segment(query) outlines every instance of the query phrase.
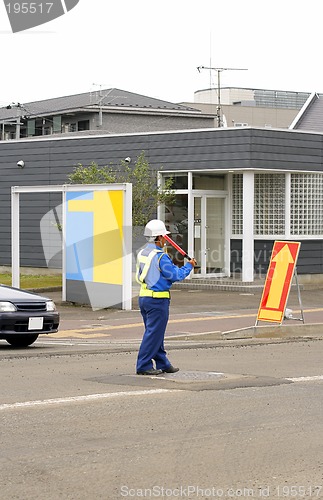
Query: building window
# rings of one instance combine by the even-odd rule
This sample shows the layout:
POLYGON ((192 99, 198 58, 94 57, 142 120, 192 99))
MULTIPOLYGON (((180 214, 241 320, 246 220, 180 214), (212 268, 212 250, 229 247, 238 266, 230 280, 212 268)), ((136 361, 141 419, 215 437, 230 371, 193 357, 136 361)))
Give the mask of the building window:
MULTIPOLYGON (((290 207, 286 207, 286 180, 285 174, 255 174, 254 181, 254 234, 258 236, 270 236, 285 235, 286 208, 290 214, 290 236, 323 236, 323 174, 291 174, 290 197, 290 207)), ((243 235, 243 174, 233 174, 232 179, 232 236, 243 235)))
POLYGON ((255 174, 254 195, 254 235, 281 235, 285 233, 285 174, 255 174))
POLYGON ((232 179, 232 235, 241 235, 243 232, 243 174, 233 174, 232 179))
POLYGON ((90 129, 90 125, 89 120, 80 120, 82 121, 78 121, 78 131, 85 131, 90 129))
MULTIPOLYGON (((166 227, 171 233, 171 237, 181 248, 187 248, 188 244, 188 194, 180 194, 176 193, 174 204, 161 207, 161 217, 165 222, 166 227)), ((166 250, 172 257, 175 264, 181 266, 184 264, 184 259, 182 255, 171 247, 166 250)))
POLYGON ((193 173, 193 189, 212 190, 225 190, 225 177, 223 174, 217 175, 211 174, 197 173, 193 173))
POLYGON ((175 173, 169 173, 162 176, 163 181, 167 180, 171 178, 173 180, 172 189, 187 189, 188 187, 188 177, 187 173, 179 173, 173 172, 175 173))
POLYGON ((30 136, 34 136, 36 133, 36 120, 34 119, 28 119, 27 122, 27 135, 30 136))
POLYGON ((290 223, 292 235, 323 235, 323 174, 291 174, 291 219, 290 223))
POLYGON ((56 133, 61 133, 62 129, 62 118, 59 114, 59 116, 54 116, 53 119, 53 132, 56 133))

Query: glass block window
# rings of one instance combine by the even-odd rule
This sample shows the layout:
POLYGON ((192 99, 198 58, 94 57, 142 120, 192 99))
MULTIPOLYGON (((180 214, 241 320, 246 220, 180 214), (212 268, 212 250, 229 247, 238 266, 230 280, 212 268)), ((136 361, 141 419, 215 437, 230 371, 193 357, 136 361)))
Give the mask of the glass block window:
POLYGON ((323 174, 291 174, 291 220, 290 222, 292 235, 323 235, 323 174))
POLYGON ((243 174, 233 174, 232 179, 232 235, 241 235, 243 232, 243 174))
POLYGON ((255 174, 254 195, 254 235, 277 235, 284 234, 285 230, 285 174, 255 174))

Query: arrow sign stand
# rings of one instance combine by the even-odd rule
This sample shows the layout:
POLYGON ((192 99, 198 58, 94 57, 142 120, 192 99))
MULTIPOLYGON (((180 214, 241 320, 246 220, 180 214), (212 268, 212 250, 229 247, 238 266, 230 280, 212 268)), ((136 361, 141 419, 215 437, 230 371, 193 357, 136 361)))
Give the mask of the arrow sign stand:
POLYGON ((297 288, 298 297, 300 308, 301 314, 301 318, 290 318, 292 319, 296 319, 302 321, 304 325, 305 321, 303 309, 301 297, 299 282, 298 281, 297 268, 295 267, 294 271, 294 275, 297 288))
POLYGON ((281 324, 284 318, 286 306, 293 277, 295 277, 302 317, 300 320, 304 322, 304 317, 296 269, 296 264, 300 246, 300 242, 295 242, 275 241, 269 266, 255 326, 257 326, 259 321, 262 321, 281 324))

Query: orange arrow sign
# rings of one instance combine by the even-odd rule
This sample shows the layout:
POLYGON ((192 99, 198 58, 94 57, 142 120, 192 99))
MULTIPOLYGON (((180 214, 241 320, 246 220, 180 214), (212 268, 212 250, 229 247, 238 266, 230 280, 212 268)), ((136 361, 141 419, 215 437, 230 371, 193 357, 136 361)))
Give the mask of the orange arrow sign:
POLYGON ((279 307, 282 295, 286 280, 287 272, 290 264, 294 264, 294 260, 287 244, 276 254, 276 255, 272 260, 272 262, 276 263, 268 297, 266 306, 267 308, 278 309, 279 307))
POLYGON ((290 289, 292 279, 300 247, 300 242, 290 242, 276 241, 274 245, 260 305, 258 313, 257 320, 273 322, 282 322, 283 317, 290 289))

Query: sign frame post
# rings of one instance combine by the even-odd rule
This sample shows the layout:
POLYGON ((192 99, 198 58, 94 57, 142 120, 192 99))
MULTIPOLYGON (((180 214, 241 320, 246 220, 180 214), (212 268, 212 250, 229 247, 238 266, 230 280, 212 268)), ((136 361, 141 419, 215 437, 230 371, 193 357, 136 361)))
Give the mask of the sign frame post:
MULTIPOLYGON (((67 278, 67 250, 66 245, 67 237, 66 233, 67 219, 67 194, 73 193, 82 196, 86 195, 93 196, 98 193, 102 193, 108 199, 107 204, 110 209, 109 223, 114 224, 111 230, 111 234, 114 238, 114 242, 118 242, 118 254, 113 250, 111 260, 108 254, 106 260, 102 260, 101 253, 98 267, 100 271, 103 265, 109 265, 116 268, 115 261, 118 265, 119 275, 119 282, 103 280, 90 281, 86 282, 83 278, 84 270, 95 268, 94 264, 89 264, 81 268, 82 274, 82 279, 75 280, 72 284, 76 290, 76 299, 72 298, 75 303, 90 304, 94 310, 111 307, 117 307, 126 310, 131 310, 132 306, 132 185, 128 182, 118 184, 110 184, 76 185, 16 186, 11 186, 11 234, 12 240, 11 251, 12 287, 20 288, 20 195, 26 193, 60 193, 62 198, 62 237, 61 241, 62 261, 62 301, 70 300, 71 288, 67 278)), ((110 237, 109 228, 103 232, 93 233, 90 243, 92 249, 92 240, 100 242, 103 238, 110 237)), ((106 213, 102 211, 101 219, 105 221, 106 213)), ((61 230, 56 227, 57 232, 61 230)), ((82 238, 80 242, 82 246, 82 238)))
POLYGON ((301 318, 295 318, 293 319, 297 319, 303 322, 303 325, 305 322, 304 313, 301 296, 299 283, 298 278, 297 270, 297 266, 295 266, 294 273, 296 285, 297 287, 298 299, 300 307, 301 314, 301 318))

